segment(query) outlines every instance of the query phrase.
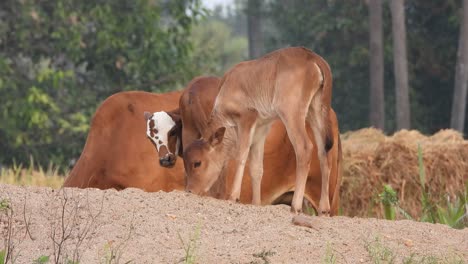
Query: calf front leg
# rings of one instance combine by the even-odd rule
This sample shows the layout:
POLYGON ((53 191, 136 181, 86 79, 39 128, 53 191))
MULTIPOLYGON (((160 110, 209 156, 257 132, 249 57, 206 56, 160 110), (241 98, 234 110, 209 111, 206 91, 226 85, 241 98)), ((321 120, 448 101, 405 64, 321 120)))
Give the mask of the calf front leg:
POLYGON ((263 168, 264 146, 265 140, 270 127, 269 125, 265 125, 261 127, 257 127, 255 131, 255 135, 250 149, 249 158, 249 170, 251 178, 252 186, 252 204, 257 205, 261 205, 261 185, 263 173, 263 168))
POLYGON ((244 173, 246 162, 249 155, 250 145, 251 147, 253 135, 255 131, 255 120, 253 120, 249 123, 245 122, 242 126, 238 126, 238 155, 236 158, 236 170, 232 187, 231 196, 230 194, 229 200, 234 201, 239 201, 242 182, 242 180, 244 173))

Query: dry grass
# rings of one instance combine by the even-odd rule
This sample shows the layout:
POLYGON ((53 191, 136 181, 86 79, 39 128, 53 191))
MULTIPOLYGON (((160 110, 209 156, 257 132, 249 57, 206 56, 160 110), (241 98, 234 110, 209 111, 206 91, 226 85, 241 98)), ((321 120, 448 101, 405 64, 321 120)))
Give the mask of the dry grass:
MULTIPOLYGON (((446 201, 447 197, 454 198, 458 192, 462 192, 464 188, 464 183, 468 181, 468 141, 463 139, 461 134, 452 130, 442 130, 431 136, 422 135, 420 132, 412 130, 402 130, 391 136, 386 136, 379 130, 372 128, 366 128, 357 131, 344 133, 341 137, 343 145, 343 176, 341 192, 341 206, 343 215, 366 217, 370 216, 382 218, 382 205, 376 201, 385 184, 389 184, 393 189, 397 191, 400 204, 410 215, 417 216, 421 211, 421 185, 419 179, 417 148, 418 144, 422 146, 428 190, 435 202, 440 203, 446 201)), ((58 188, 62 186, 66 173, 62 175, 57 168, 51 165, 47 169, 39 168, 16 166, 0 170, 0 183, 5 183, 18 185, 45 186, 58 188)))
MULTIPOLYGON (((28 168, 25 168, 21 165, 14 165, 9 168, 2 168, 0 171, 0 183, 11 184, 25 186, 45 186, 55 188, 60 188, 62 185, 66 175, 69 173, 67 172, 63 175, 59 173, 59 169, 53 165, 49 165, 47 169, 40 168, 34 168, 33 165, 28 168)), ((33 160, 31 160, 31 164, 34 164, 33 160)))
POLYGON ((369 127, 355 132, 349 132, 343 135, 343 179, 341 192, 343 214, 350 216, 371 216, 382 217, 382 211, 379 204, 375 203, 378 193, 382 191, 384 184, 390 184, 398 193, 400 205, 408 211, 413 217, 421 212, 421 188, 419 177, 417 147, 419 143, 422 147, 424 164, 426 175, 426 183, 433 199, 437 202, 444 200, 448 197, 454 198, 456 194, 464 190, 464 184, 468 179, 468 141, 464 140, 461 134, 452 130, 443 130, 431 136, 426 136, 417 131, 402 130, 391 136, 386 136, 380 131, 369 127))

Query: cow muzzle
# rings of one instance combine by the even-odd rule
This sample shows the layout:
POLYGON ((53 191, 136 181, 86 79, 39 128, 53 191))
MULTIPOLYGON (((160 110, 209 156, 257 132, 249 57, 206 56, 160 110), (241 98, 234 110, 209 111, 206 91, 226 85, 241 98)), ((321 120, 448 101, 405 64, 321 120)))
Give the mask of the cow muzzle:
POLYGON ((165 167, 170 168, 174 166, 176 161, 176 157, 172 154, 168 154, 163 157, 159 159, 159 162, 162 167, 165 167))

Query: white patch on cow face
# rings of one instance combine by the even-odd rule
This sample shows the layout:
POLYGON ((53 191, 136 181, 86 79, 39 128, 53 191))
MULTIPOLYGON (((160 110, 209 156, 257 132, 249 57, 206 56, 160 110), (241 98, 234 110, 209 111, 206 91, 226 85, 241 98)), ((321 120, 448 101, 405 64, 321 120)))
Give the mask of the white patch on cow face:
POLYGON ((158 152, 159 152, 161 146, 165 146, 170 151, 168 147, 168 132, 176 125, 172 118, 165 112, 161 111, 162 112, 155 112, 147 121, 147 136, 153 141, 157 148, 158 152), (151 127, 152 120, 155 126, 151 127), (154 129, 157 130, 156 134, 154 129), (150 130, 153 129, 153 131, 150 130))

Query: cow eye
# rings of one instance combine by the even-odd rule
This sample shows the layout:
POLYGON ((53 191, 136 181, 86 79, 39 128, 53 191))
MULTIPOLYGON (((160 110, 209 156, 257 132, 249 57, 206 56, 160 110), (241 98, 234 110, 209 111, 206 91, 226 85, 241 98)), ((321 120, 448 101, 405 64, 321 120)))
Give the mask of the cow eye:
POLYGON ((201 161, 196 161, 196 163, 195 161, 193 165, 194 167, 195 168, 196 168, 200 166, 201 165, 201 161))

